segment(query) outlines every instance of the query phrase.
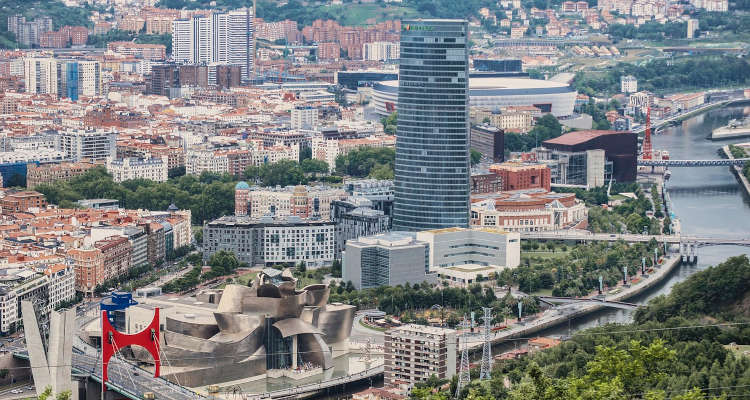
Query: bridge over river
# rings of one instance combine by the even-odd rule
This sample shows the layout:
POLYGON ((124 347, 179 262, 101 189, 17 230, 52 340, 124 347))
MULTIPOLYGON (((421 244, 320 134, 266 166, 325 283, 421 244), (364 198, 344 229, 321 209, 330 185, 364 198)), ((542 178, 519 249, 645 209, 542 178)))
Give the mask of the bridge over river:
POLYGON ((521 239, 548 240, 564 240, 587 241, 608 241, 613 242, 621 240, 628 242, 648 242, 653 239, 660 243, 678 244, 683 243, 695 243, 700 246, 723 245, 729 245, 750 246, 750 238, 712 237, 705 237, 689 235, 655 235, 592 233, 587 231, 577 230, 567 230, 559 231, 530 232, 520 232, 521 239))

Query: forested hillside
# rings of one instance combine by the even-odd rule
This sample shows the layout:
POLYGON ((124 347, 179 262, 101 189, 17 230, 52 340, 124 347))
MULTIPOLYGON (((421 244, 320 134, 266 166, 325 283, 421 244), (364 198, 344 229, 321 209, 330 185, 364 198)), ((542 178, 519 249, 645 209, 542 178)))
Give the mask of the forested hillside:
MULTIPOLYGON (((675 286, 669 296, 659 297, 637 313, 635 323, 623 325, 613 324, 580 332, 558 346, 518 360, 505 361, 496 367, 491 381, 473 381, 462 395, 475 400, 503 399, 524 400, 631 399, 674 400, 724 399, 748 396, 750 385, 750 357, 729 348, 728 344, 735 343, 741 346, 750 344, 750 320, 749 315, 729 317, 729 312, 744 306, 750 293, 750 261, 745 255, 731 258, 721 264, 695 274, 682 283, 675 286), (505 386, 506 378, 512 384, 509 390, 505 386)), ((444 395, 418 389, 413 397, 428 400, 441 400, 444 395)))

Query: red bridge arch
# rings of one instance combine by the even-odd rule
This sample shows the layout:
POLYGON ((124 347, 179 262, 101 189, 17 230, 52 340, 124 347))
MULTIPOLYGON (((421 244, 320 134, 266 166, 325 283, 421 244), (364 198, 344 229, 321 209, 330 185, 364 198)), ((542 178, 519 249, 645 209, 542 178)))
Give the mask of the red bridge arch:
POLYGON ((102 311, 101 319, 102 323, 102 385, 104 386, 108 379, 108 366, 110 358, 120 349, 129 345, 137 345, 142 347, 149 351, 154 360, 155 366, 155 372, 154 377, 159 377, 160 373, 160 358, 158 349, 159 343, 160 328, 159 317, 159 309, 155 307, 154 317, 150 324, 142 331, 135 334, 125 334, 115 330, 109 321, 106 309, 102 311))

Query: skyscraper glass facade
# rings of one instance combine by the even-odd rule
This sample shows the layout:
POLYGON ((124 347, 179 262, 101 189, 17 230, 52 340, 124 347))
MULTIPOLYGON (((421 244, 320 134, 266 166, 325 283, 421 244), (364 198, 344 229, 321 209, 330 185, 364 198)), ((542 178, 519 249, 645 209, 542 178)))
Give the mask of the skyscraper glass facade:
POLYGON ((468 23, 463 20, 403 20, 401 36, 398 102, 398 120, 395 166, 395 197, 393 226, 395 230, 414 231, 459 226, 468 227, 469 211, 469 195, 468 74, 468 23))

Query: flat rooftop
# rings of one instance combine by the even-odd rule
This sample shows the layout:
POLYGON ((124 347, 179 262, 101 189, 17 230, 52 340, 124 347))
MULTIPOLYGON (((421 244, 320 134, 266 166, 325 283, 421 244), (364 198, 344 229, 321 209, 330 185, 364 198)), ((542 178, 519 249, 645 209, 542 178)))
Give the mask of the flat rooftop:
POLYGON ((586 130, 582 131, 574 131, 555 138, 544 141, 543 144, 573 145, 584 143, 598 137, 609 135, 630 134, 629 131, 599 130, 586 130))

